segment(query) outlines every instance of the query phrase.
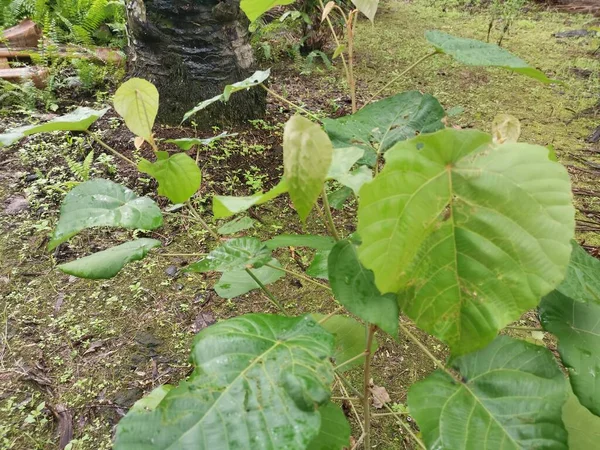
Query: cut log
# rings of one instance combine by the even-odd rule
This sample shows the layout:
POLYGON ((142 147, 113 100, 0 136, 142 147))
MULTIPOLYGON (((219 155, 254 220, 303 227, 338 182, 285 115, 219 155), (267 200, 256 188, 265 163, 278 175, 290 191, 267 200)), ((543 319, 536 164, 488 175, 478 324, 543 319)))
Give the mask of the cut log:
MULTIPOLYGON (((94 62, 108 63, 119 66, 125 65, 125 58, 122 52, 107 48, 84 49, 77 47, 60 46, 56 51, 57 55, 61 57, 68 58, 88 59, 94 62)), ((39 53, 39 48, 35 47, 18 47, 4 48, 0 47, 0 59, 30 59, 31 55, 39 53)))
POLYGON ((7 29, 0 33, 3 39, 7 42, 9 46, 26 47, 35 47, 42 36, 42 31, 39 26, 29 19, 22 20, 22 22, 15 26, 7 29))
POLYGON ((18 83, 29 80, 32 80, 34 84, 38 89, 42 89, 46 86, 49 73, 47 68, 36 66, 30 66, 28 67, 18 68, 0 69, 0 78, 4 79, 8 81, 18 83))

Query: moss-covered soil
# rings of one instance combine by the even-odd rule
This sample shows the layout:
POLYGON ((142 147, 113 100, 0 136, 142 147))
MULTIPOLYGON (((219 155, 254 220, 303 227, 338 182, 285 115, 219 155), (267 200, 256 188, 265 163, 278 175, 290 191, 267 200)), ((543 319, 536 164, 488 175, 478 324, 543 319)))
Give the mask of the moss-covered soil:
MULTIPOLYGON (((143 261, 131 264, 113 280, 101 282, 75 279, 56 271, 55 265, 124 241, 134 233, 97 230, 79 235, 53 253, 45 252, 48 236, 58 217, 57 207, 71 181, 77 181, 64 156, 80 161, 91 148, 84 137, 59 135, 32 137, 0 153, 0 449, 59 449, 60 437, 73 436, 72 449, 110 449, 114 426, 135 400, 161 383, 176 383, 191 370, 186 358, 193 334, 211 320, 220 320, 248 312, 277 312, 259 291, 231 300, 221 299, 212 289, 215 275, 182 275, 179 269, 215 245, 194 219, 178 212, 167 214, 165 227, 150 235, 162 241, 164 246, 143 261)), ((431 58, 386 89, 380 96, 414 88, 437 96, 446 108, 462 107, 464 113, 448 118, 451 125, 489 130, 492 118, 499 113, 510 113, 522 121, 522 140, 552 146, 572 176, 578 213, 578 239, 591 248, 600 245, 600 146, 585 140, 600 123, 600 52, 592 53, 600 44, 598 37, 555 39, 554 32, 584 28, 593 17, 531 10, 518 18, 502 45, 564 84, 546 85, 504 70, 463 67, 444 56, 431 58)), ((418 2, 397 1, 383 4, 374 25, 363 19, 359 24, 356 55, 360 104, 364 102, 409 65, 430 51, 422 32, 433 27, 465 37, 485 39, 488 22, 486 11, 443 10, 418 2)), ((200 155, 204 178, 202 198, 215 194, 248 193, 274 185, 281 173, 281 125, 293 111, 271 100, 267 118, 240 128, 238 138, 220 143, 200 155)), ((275 69, 271 85, 277 92, 326 115, 341 115, 350 111, 339 61, 332 70, 316 69, 302 76, 284 60, 275 69)), ((380 348, 374 358, 373 382, 386 388, 397 409, 405 402, 407 386, 433 370, 433 363, 410 341, 401 336, 398 342, 380 335, 380 348)), ((326 290, 288 276, 271 286, 291 314, 332 311, 336 306, 326 290)), ((286 198, 251 212, 257 224, 246 233, 265 238, 281 232, 303 232, 286 198)), ((146 195, 155 197, 155 184, 96 148, 92 176, 113 178, 146 195)), ((414 448, 405 430, 387 416, 374 417, 374 443, 378 449, 414 448)), ((113 115, 102 120, 97 128, 107 141, 124 152, 133 152, 132 138, 119 119, 113 115)), ((310 261, 311 253, 282 248, 276 255, 288 267, 298 271, 310 261)), ((354 231, 352 203, 335 218, 344 235, 354 231)), ((193 136, 195 129, 161 128, 159 137, 193 136)), ((0 128, 29 121, 31 117, 11 114, 0 117, 0 128)), ((446 350, 435 339, 418 334, 437 357, 443 358, 446 350)), ((315 213, 306 230, 323 234, 324 225, 315 213)), ((520 320, 520 325, 536 325, 533 313, 520 320)), ((358 387, 361 375, 357 370, 348 376, 358 387)), ((349 408, 355 438, 361 431, 349 408)), ((198 200, 198 208, 209 210, 209 200, 198 200)), ((417 431, 410 419, 405 424, 417 431)))

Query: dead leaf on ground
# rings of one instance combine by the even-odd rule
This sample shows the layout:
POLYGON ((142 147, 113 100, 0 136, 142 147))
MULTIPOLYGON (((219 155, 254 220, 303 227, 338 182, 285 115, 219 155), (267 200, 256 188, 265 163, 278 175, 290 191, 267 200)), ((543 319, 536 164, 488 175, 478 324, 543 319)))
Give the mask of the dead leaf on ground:
POLYGON ((49 408, 57 419, 58 423, 59 447, 61 450, 65 448, 71 441, 73 437, 73 420, 72 416, 70 412, 65 405, 59 404, 54 407, 49 406, 49 408))
POLYGON ((370 390, 373 396, 373 406, 377 409, 383 408, 384 404, 392 401, 386 389, 381 386, 371 385, 370 390))
POLYGON ((196 333, 209 326, 216 322, 213 314, 209 312, 200 312, 196 318, 192 327, 192 332, 196 333))

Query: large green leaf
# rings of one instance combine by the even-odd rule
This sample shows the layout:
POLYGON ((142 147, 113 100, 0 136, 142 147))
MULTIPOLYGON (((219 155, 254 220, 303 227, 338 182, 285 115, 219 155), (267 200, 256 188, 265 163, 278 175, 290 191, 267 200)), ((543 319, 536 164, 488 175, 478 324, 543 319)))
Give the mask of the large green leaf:
POLYGON ((386 165, 376 178, 361 189, 358 213, 358 232, 364 241, 357 252, 363 265, 374 272, 376 285, 382 293, 398 292, 401 309, 422 328, 448 343, 454 354, 462 354, 482 347, 491 341, 499 330, 533 307, 562 281, 569 259, 574 231, 574 211, 568 174, 563 166, 548 159, 548 150, 540 146, 512 143, 492 145, 490 135, 477 131, 446 129, 433 134, 425 135, 398 144, 386 153, 386 165))
POLYGON ((26 126, 10 129, 0 135, 0 147, 11 145, 26 136, 38 133, 57 131, 85 131, 96 121, 104 115, 109 109, 96 110, 86 107, 79 107, 70 113, 56 118, 50 121, 41 124, 26 126))
POLYGON ((374 165, 376 151, 384 152, 398 142, 413 137, 417 134, 436 131, 445 127, 441 121, 445 115, 444 109, 435 97, 415 91, 408 91, 375 102, 364 107, 356 113, 336 119, 323 119, 323 125, 335 148, 357 146, 366 150, 362 163, 374 165))
MULTIPOLYGON (((225 272, 214 287, 215 291, 220 297, 228 299, 241 296, 252 290, 261 288, 244 269, 237 271, 233 271, 225 272)), ((284 276, 286 272, 266 266, 255 269, 250 269, 256 278, 260 280, 263 285, 273 283, 284 276)), ((281 264, 276 259, 272 259, 268 264, 281 267, 281 264)))
POLYGON ((391 294, 382 295, 375 285, 374 278, 372 271, 365 269, 358 259, 356 248, 351 242, 344 240, 336 243, 329 256, 328 265, 329 281, 336 299, 351 312, 367 322, 373 323, 395 338, 398 332, 399 309, 395 296, 391 294))
POLYGON ((161 245, 160 241, 154 239, 142 238, 119 245, 76 260, 71 262, 59 265, 58 268, 65 273, 82 278, 91 279, 108 279, 114 277, 127 263, 143 259, 151 249, 161 245))
POLYGON ((561 419, 562 407, 567 395, 567 384, 550 351, 541 347, 505 336, 500 336, 484 349, 455 359, 451 366, 460 373, 461 383, 439 369, 424 380, 412 385, 408 394, 408 402, 410 413, 417 421, 427 448, 472 450, 491 449, 526 449, 567 450, 567 435, 561 419))
POLYGON ((157 162, 151 162, 145 159, 141 159, 138 163, 138 170, 148 174, 157 180, 159 184, 158 189, 158 194, 167 197, 171 202, 175 204, 184 202, 194 195, 201 185, 201 172, 197 164, 191 157, 184 153, 177 153, 169 156, 167 152, 160 151, 156 152, 157 158, 157 162))
MULTIPOLYGON (((164 449, 263 449, 306 448, 320 431, 321 418, 318 406, 327 404, 333 379, 333 370, 329 358, 332 353, 334 337, 322 328, 309 316, 295 318, 261 314, 250 314, 214 324, 201 331, 195 338, 191 357, 195 369, 189 380, 170 390, 154 410, 131 410, 117 427, 115 449, 155 450, 164 449)), ((340 438, 345 433, 340 428, 340 438)))
POLYGON ((263 71, 257 71, 249 77, 241 81, 225 86, 223 93, 211 98, 202 101, 191 110, 185 113, 182 122, 186 120, 199 111, 218 101, 227 102, 231 94, 239 91, 248 89, 263 83, 270 75, 270 69, 263 71))
POLYGON ((352 2, 360 12, 362 12, 369 20, 373 21, 378 7, 379 0, 352 0, 352 2))
POLYGON ((197 272, 201 273, 209 271, 215 271, 224 272, 240 270, 247 268, 258 268, 269 262, 272 259, 271 252, 259 239, 252 237, 241 237, 232 239, 220 245, 209 253, 205 258, 187 267, 185 272, 197 272))
POLYGON ((124 119, 127 126, 132 133, 143 138, 147 141, 152 142, 152 130, 158 110, 159 102, 159 94, 157 89, 152 83, 140 78, 131 78, 120 86, 115 93, 113 100, 114 107, 118 114, 124 119))
POLYGON ((342 450, 350 447, 349 442, 351 431, 350 426, 342 409, 334 403, 330 402, 318 408, 321 418, 321 426, 318 434, 308 446, 306 450, 342 450))
POLYGON ((318 250, 330 250, 335 243, 334 239, 328 236, 314 235, 295 235, 283 234, 274 237, 265 243, 269 249, 274 249, 282 247, 306 247, 318 250))
POLYGON ((600 260, 591 256, 574 240, 572 242, 573 249, 566 276, 562 283, 555 289, 574 300, 585 302, 591 301, 600 305, 600 260))
POLYGON ((240 7, 245 14, 252 23, 255 20, 264 13, 276 6, 283 5, 288 5, 294 3, 294 0, 241 0, 240 7))
POLYGON ((568 433, 568 446, 569 450, 588 450, 597 448, 600 438, 600 417, 594 415, 581 405, 575 395, 571 393, 568 398, 563 407, 563 411, 562 418, 568 433))
POLYGON ((317 250, 309 266, 306 270, 306 274, 313 277, 329 280, 329 276, 328 259, 330 254, 330 250, 317 250))
POLYGON ((254 227, 255 221, 249 217, 245 216, 244 217, 240 217, 230 221, 224 224, 218 228, 217 232, 222 235, 234 234, 239 232, 254 227))
POLYGON ((61 243, 66 241, 83 229, 103 226, 133 229, 153 230, 161 226, 163 221, 162 214, 156 204, 149 197, 138 197, 132 190, 111 181, 102 179, 97 179, 80 184, 68 193, 62 204, 59 221, 48 246, 48 250, 52 250, 61 243))
POLYGON ((494 44, 491 44, 476 40, 456 37, 440 31, 433 30, 425 32, 425 37, 431 44, 435 46, 438 52, 447 54, 453 57, 458 61, 463 64, 475 66, 496 66, 508 69, 525 75, 546 83, 557 82, 546 77, 544 73, 528 65, 525 61, 506 50, 494 44))
POLYGON ((333 148, 327 135, 320 126, 301 116, 295 114, 285 125, 283 140, 283 146, 284 176, 287 182, 290 197, 300 218, 304 222, 319 196, 323 188, 332 160, 333 148))
POLYGON ((334 148, 332 161, 327 175, 327 179, 333 179, 337 181, 341 184, 350 188, 357 194, 364 183, 369 182, 372 178, 372 171, 364 166, 360 166, 357 170, 351 171, 353 165, 363 157, 365 150, 357 147, 350 147, 346 148, 334 148))
POLYGON ((207 138, 190 138, 168 139, 164 142, 176 144, 180 149, 186 151, 190 150, 193 146, 197 145, 202 146, 207 146, 216 141, 225 138, 230 137, 237 136, 237 133, 230 133, 224 132, 219 135, 207 138))
POLYGON ((229 196, 213 196, 213 213, 216 218, 224 218, 245 211, 253 206, 265 203, 288 191, 288 188, 285 179, 281 179, 279 183, 270 190, 265 193, 258 193, 252 196, 241 197, 229 196))
POLYGON ((162 385, 154 389, 146 396, 135 402, 133 406, 131 407, 131 411, 138 411, 142 412, 155 410, 158 405, 167 394, 174 386, 166 384, 168 385, 162 385))
POLYGON ((579 399, 582 405, 586 407, 593 413, 600 416, 600 304, 591 302, 585 303, 577 301, 557 291, 555 291, 543 298, 539 308, 540 319, 544 328, 558 338, 558 350, 562 360, 569 372, 569 378, 575 394, 579 399))
MULTIPOLYGON (((365 351, 365 325, 360 323, 353 318, 340 315, 335 315, 328 318, 325 322, 320 324, 325 329, 335 336, 333 360, 338 372, 342 373, 360 365, 364 365, 364 356, 361 358, 355 358, 365 351)), ((379 345, 375 336, 371 346, 371 353, 374 354, 377 350, 379 345)), ((316 321, 319 321, 325 317, 323 314, 312 314, 316 321)))

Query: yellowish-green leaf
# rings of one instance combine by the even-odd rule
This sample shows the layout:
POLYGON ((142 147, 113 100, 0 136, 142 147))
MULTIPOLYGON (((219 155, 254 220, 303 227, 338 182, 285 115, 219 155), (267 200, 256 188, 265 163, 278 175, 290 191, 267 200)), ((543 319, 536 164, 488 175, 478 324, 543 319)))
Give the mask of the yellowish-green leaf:
POLYGON ((158 110, 159 102, 159 94, 157 89, 152 83, 140 78, 132 78, 121 85, 115 93, 113 101, 115 109, 124 120, 127 126, 132 133, 143 138, 149 142, 153 141, 152 134, 152 130, 158 110))

